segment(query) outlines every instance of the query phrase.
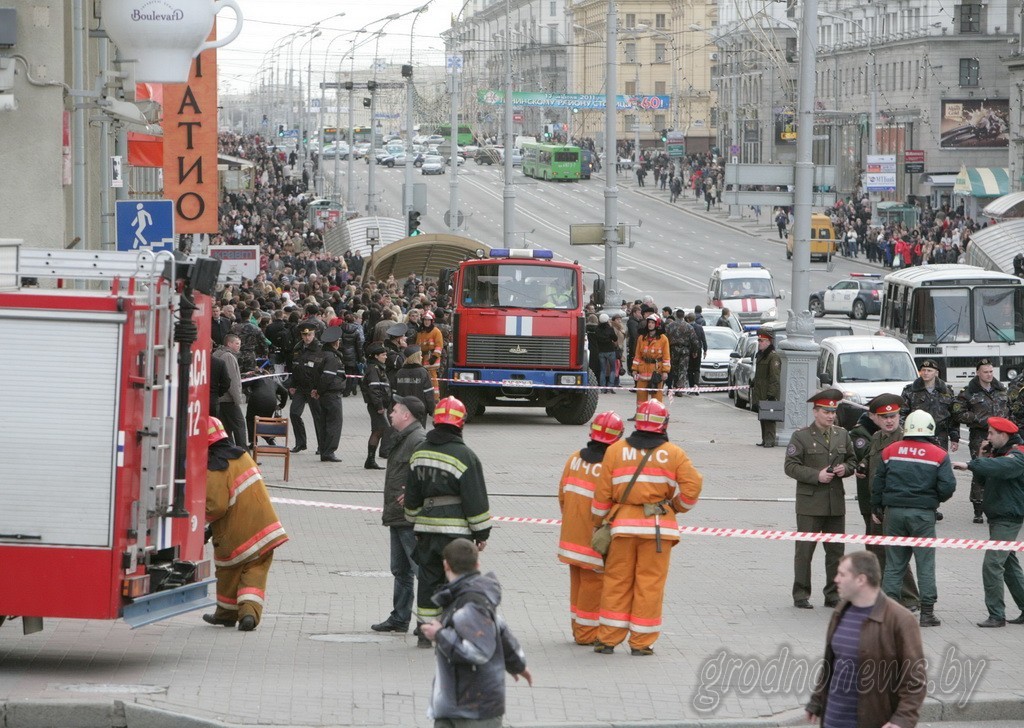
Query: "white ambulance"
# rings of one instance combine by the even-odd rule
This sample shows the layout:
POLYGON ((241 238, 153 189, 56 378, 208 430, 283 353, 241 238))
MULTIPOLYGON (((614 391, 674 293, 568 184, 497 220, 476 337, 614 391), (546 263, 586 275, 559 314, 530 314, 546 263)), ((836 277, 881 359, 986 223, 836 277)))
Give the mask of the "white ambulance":
POLYGON ((718 266, 712 273, 709 281, 707 299, 708 305, 717 308, 728 308, 732 313, 745 326, 758 325, 762 322, 777 319, 778 303, 784 295, 775 287, 771 272, 759 262, 733 262, 718 266))

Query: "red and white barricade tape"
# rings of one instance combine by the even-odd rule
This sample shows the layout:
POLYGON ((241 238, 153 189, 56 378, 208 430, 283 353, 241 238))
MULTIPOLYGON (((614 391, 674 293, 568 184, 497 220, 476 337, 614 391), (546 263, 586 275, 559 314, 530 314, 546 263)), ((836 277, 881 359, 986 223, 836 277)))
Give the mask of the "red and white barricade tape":
MULTIPOLYGON (((996 541, 981 539, 906 537, 855 534, 806 532, 763 529, 720 528, 692 526, 679 526, 681 535, 693 535, 780 541, 810 541, 824 543, 842 543, 887 546, 901 546, 967 550, 990 550, 1024 552, 1024 541, 996 541)), ((271 501, 277 504, 379 513, 383 508, 377 507, 273 497, 271 501)), ((494 522, 539 525, 561 525, 561 519, 547 518, 496 516, 491 518, 494 522)))

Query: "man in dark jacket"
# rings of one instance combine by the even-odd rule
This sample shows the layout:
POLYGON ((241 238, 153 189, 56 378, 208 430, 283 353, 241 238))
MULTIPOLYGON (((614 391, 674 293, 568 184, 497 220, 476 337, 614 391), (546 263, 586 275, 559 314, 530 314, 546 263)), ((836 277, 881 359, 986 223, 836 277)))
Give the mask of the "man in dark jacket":
POLYGON ((816 715, 824 726, 916 726, 927 689, 927 672, 919 627, 910 613, 885 595, 879 587, 881 573, 875 555, 865 551, 856 551, 844 557, 839 565, 836 582, 841 602, 831 616, 825 641, 824 668, 816 672, 816 683, 806 709, 809 723, 816 715), (884 674, 893 679, 881 679, 884 674))
POLYGON ((902 393, 903 405, 900 411, 901 423, 912 411, 922 410, 931 414, 936 424, 936 438, 938 445, 955 453, 959 446, 959 423, 951 417, 951 412, 955 398, 953 390, 938 376, 939 370, 937 362, 931 359, 925 359, 919 369, 919 377, 913 382, 905 387, 902 393))
MULTIPOLYGON (((253 376, 259 377, 242 385, 246 396, 247 405, 245 417, 250 442, 254 447, 256 443, 254 433, 255 417, 274 417, 276 412, 283 410, 288 400, 288 392, 281 382, 279 377, 273 376, 265 376, 273 365, 267 364, 263 369, 252 372, 253 376)), ((265 438, 268 444, 272 446, 276 443, 273 438, 265 438)))
MULTIPOLYGON (((760 329, 758 333, 758 352, 755 358, 756 365, 754 378, 751 384, 750 395, 752 402, 770 401, 777 402, 781 401, 781 379, 782 361, 774 346, 774 335, 769 329, 760 329)), ((761 433, 761 441, 756 445, 771 448, 777 445, 776 427, 778 422, 773 419, 762 419, 763 413, 759 418, 761 433)))
MULTIPOLYGON (((706 337, 702 323, 703 317, 698 320, 696 313, 690 313, 685 316, 685 321, 690 324, 700 345, 697 348, 691 351, 688 366, 688 377, 692 387, 698 387, 700 383, 700 365, 703 358, 706 357, 708 348, 706 337)), ((696 392, 697 391, 690 393, 696 396, 700 393, 696 392)))
MULTIPOLYGON (((1004 418, 989 417, 987 439, 981 448, 980 456, 967 463, 954 463, 954 469, 968 469, 983 479, 984 491, 983 511, 988 520, 990 540, 1017 541, 1024 521, 1024 444, 1016 424, 1004 418)), ((982 571, 985 602, 989 617, 977 626, 985 628, 1001 628, 1008 622, 1012 624, 1024 624, 1024 573, 1015 552, 989 550, 985 552, 982 571), (1004 582, 1022 615, 1008 621, 1005 615, 1004 582)))
POLYGON ((343 422, 342 392, 346 386, 343 361, 339 351, 342 332, 341 327, 328 327, 320 338, 323 347, 319 364, 316 371, 316 384, 310 396, 320 404, 316 415, 320 458, 322 462, 341 462, 341 458, 337 457, 336 450, 339 445, 343 422))
MULTIPOLYGON (((865 524, 865 535, 883 535, 882 525, 873 518, 871 498, 871 484, 881 458, 882 451, 891 444, 903 439, 904 433, 900 423, 900 415, 903 399, 895 394, 881 394, 867 403, 868 411, 862 414, 855 427, 849 431, 857 459, 856 477, 858 506, 865 524)), ((920 605, 920 597, 913 572, 909 565, 903 583, 900 603, 912 611, 917 611, 920 605)), ((866 549, 875 554, 883 574, 885 569, 886 547, 866 544, 866 549)))
POLYGON ((420 567, 420 577, 417 590, 417 622, 424 622, 437 617, 441 612, 431 599, 444 583, 442 551, 449 542, 459 537, 473 539, 483 551, 490 533, 491 521, 484 473, 479 459, 463 440, 462 433, 467 410, 461 401, 452 396, 439 401, 433 417, 434 428, 427 434, 425 442, 413 455, 410 462, 412 471, 406 488, 405 517, 413 523, 417 536, 415 558, 420 567))
MULTIPOLYGON (((948 453, 933 442, 935 423, 930 414, 916 410, 906 419, 903 439, 888 446, 882 451, 881 460, 872 482, 872 507, 874 521, 883 525, 884 535, 935 538, 935 513, 939 506, 953 495, 956 485, 948 453)), ((899 599, 902 583, 912 553, 917 567, 921 598, 920 626, 925 627, 938 626, 940 621, 934 614, 937 592, 935 576, 935 548, 929 547, 888 546, 886 556, 886 567, 883 578, 883 590, 892 599, 899 599)))
MULTIPOLYGON (((979 360, 976 366, 976 375, 961 392, 952 405, 952 415, 958 427, 961 423, 969 428, 969 446, 971 459, 978 458, 980 445, 987 435, 987 422, 989 417, 1009 417, 1009 405, 1007 388, 995 378, 994 368, 990 360, 984 358, 979 360)), ((970 498, 974 511, 974 523, 979 524, 985 522, 982 514, 983 492, 982 480, 973 473, 970 491, 970 498)))
POLYGON ((409 346, 404 349, 405 363, 398 371, 395 379, 394 394, 401 397, 413 396, 420 400, 423 405, 423 414, 421 418, 421 424, 425 425, 426 412, 433 412, 435 405, 435 392, 428 373, 422 365, 422 352, 418 346, 409 346))
MULTIPOLYGON (((296 440, 292 452, 297 453, 307 449, 307 438, 306 429, 302 419, 303 412, 308 402, 315 426, 319 419, 319 402, 311 396, 316 384, 316 372, 320 362, 322 346, 316 338, 318 328, 311 322, 301 322, 297 328, 301 341, 295 348, 293 354, 293 368, 286 386, 292 398, 289 412, 289 416, 296 440)), ((320 448, 320 433, 317 428, 318 451, 320 448)))
POLYGON ((413 397, 401 397, 396 395, 390 417, 391 423, 397 433, 394 447, 388 457, 383 494, 384 498, 382 522, 390 530, 390 569, 394 579, 393 608, 388 618, 379 623, 371 625, 371 629, 378 632, 407 632, 411 619, 414 594, 414 580, 417 570, 413 555, 416 539, 412 526, 406 519, 404 513, 405 488, 410 474, 409 462, 412 454, 425 440, 425 431, 420 423, 425 417, 426 412, 420 399, 413 397))
POLYGON ((669 388, 683 387, 698 384, 689 380, 689 364, 694 352, 699 351, 700 343, 694 329, 685 319, 685 312, 681 309, 676 309, 674 319, 670 322, 666 322, 665 333, 669 340, 671 357, 671 367, 668 384, 669 388))
POLYGON ((362 327, 356 323, 355 316, 349 312, 344 315, 344 323, 341 327, 342 331, 342 336, 340 349, 342 356, 347 377, 346 386, 343 396, 349 396, 357 393, 359 378, 360 364, 364 359, 364 347, 365 339, 362 327))
POLYGON ((598 318, 598 325, 593 335, 593 341, 598 360, 598 382, 603 392, 610 393, 614 391, 612 387, 618 370, 618 361, 616 357, 616 352, 618 348, 616 333, 610 323, 610 316, 606 313, 601 313, 598 318))
POLYGON ((376 451, 385 434, 390 428, 388 421, 388 408, 392 398, 392 392, 385 366, 386 351, 382 343, 371 343, 366 350, 366 371, 360 385, 370 418, 371 430, 367 445, 367 457, 363 469, 374 470, 382 469, 375 461, 376 451))
POLYGON ((436 657, 437 669, 428 716, 433 719, 435 728, 474 726, 482 728, 500 728, 505 710, 505 671, 509 672, 517 682, 521 675, 532 687, 532 676, 526 665, 525 654, 503 618, 496 612, 501 598, 501 588, 494 573, 480 574, 478 548, 468 539, 459 538, 446 545, 442 553, 444 573, 448 583, 434 595, 433 601, 441 610, 438 618, 422 625, 422 633, 430 640, 436 641, 436 657))

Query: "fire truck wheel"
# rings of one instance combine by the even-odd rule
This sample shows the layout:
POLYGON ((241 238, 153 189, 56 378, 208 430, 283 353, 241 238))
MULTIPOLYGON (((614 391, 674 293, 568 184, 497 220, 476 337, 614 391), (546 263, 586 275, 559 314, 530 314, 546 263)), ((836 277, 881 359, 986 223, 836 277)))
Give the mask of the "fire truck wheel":
POLYGON ((451 394, 463 402, 467 412, 466 421, 471 421, 474 417, 482 415, 485 411, 485 407, 482 403, 481 393, 471 388, 451 388, 451 394))
POLYGON ((553 408, 553 415, 559 423, 570 425, 582 425, 590 421, 596 411, 598 403, 598 389, 588 389, 573 394, 561 405, 553 408))

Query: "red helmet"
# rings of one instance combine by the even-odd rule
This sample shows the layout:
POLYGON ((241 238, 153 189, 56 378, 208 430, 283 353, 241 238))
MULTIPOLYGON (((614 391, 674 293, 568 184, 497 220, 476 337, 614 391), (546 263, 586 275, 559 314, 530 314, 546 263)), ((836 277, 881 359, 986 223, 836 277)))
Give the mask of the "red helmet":
POLYGON ((669 418, 669 411, 661 402, 652 399, 644 402, 638 405, 636 413, 636 428, 638 431, 661 432, 666 432, 669 418))
POLYGON ((463 428, 467 413, 466 408, 462 401, 454 397, 450 396, 440 400, 437 404, 434 413, 433 420, 434 426, 445 424, 463 428))
POLYGON ((423 320, 435 320, 435 314, 430 310, 426 310, 422 316, 423 320))
POLYGON ((211 445, 223 439, 227 439, 228 435, 221 421, 217 418, 212 416, 208 418, 208 427, 207 431, 208 439, 208 445, 211 445))
POLYGON ((656 325, 660 326, 662 322, 661 316, 655 313, 650 313, 644 318, 648 321, 653 320, 656 324, 656 325))
POLYGON ((610 444, 615 442, 621 438, 624 428, 623 420, 613 411, 607 411, 598 414, 594 419, 591 425, 591 439, 600 442, 610 444))

